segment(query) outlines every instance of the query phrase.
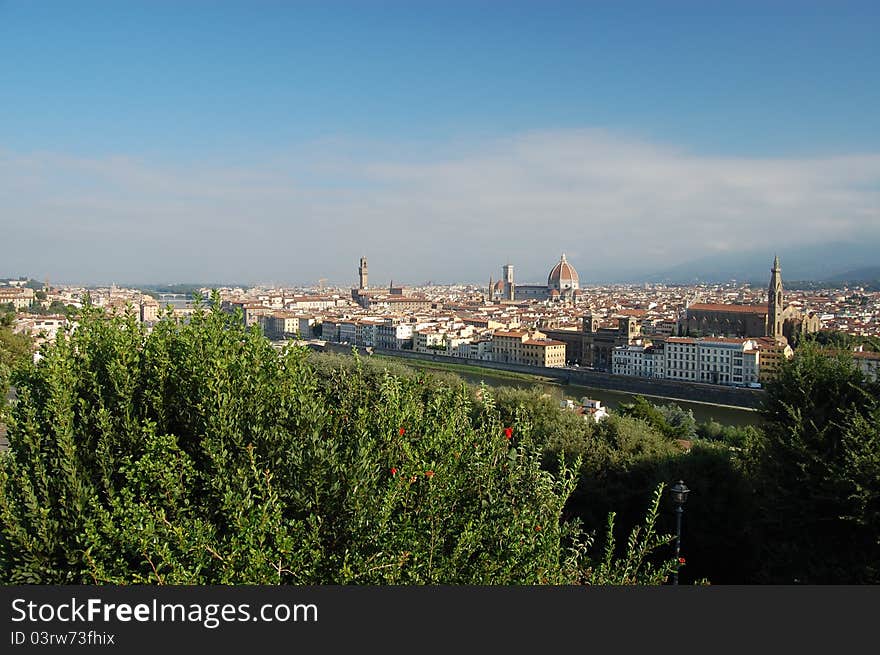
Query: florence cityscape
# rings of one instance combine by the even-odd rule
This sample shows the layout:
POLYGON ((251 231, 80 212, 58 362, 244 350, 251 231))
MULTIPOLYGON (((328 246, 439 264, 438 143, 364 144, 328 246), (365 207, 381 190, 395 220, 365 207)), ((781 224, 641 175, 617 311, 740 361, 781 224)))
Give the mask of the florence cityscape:
MULTIPOLYGON (((550 624, 575 589, 610 587, 875 587, 880 580, 880 84, 879 9, 873 2, 744 3, 519 1, 379 2, 0 2, 0 58, 7 61, 0 98, 0 593, 81 587, 205 590, 230 612, 156 593, 133 624, 109 604, 67 637, 55 606, 12 604, 11 645, 113 645, 147 639, 136 622, 196 623, 212 644, 243 645, 256 633, 287 640, 282 626, 318 620, 332 603, 266 589, 333 590, 347 603, 349 586, 399 588, 408 631, 434 629, 407 593, 430 585, 464 589, 553 587, 563 597, 534 609, 550 624), (232 602, 237 588, 264 593, 262 609, 232 602)), ((712 602, 688 607, 711 626, 712 602)), ((323 646, 355 637, 336 629, 323 646)))

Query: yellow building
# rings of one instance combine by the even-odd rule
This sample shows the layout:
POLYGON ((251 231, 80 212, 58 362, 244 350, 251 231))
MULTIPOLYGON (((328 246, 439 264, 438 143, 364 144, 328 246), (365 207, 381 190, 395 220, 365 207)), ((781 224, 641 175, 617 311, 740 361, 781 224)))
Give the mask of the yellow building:
POLYGON ((793 356, 793 351, 784 338, 780 339, 775 339, 769 337, 754 340, 757 342, 759 355, 759 381, 763 384, 775 377, 778 369, 784 360, 789 359, 793 356))
POLYGON ((19 288, 14 287, 0 289, 0 305, 4 304, 11 303, 16 311, 25 310, 34 302, 35 298, 34 290, 30 288, 24 287, 19 288))
POLYGON ((544 333, 537 331, 495 331, 492 337, 492 349, 493 361, 507 363, 546 367, 565 367, 566 351, 566 346, 564 342, 546 338, 544 333))
MULTIPOLYGON (((493 333, 492 338, 492 351, 493 361, 504 363, 520 363, 523 351, 523 343, 530 339, 530 334, 526 331, 506 331, 498 330, 493 333)), ((542 337, 545 335, 537 333, 542 337)))
POLYGON ((550 367, 561 367, 565 366, 566 353, 566 345, 564 342, 548 339, 530 339, 522 342, 522 358, 520 363, 533 366, 550 367))

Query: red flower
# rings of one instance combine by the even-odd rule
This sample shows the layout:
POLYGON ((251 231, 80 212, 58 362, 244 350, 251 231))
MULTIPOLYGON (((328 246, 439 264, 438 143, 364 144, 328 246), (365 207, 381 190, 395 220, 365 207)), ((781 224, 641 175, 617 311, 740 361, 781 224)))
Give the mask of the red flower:
POLYGON ((429 470, 425 472, 425 476, 429 478, 431 478, 434 476, 434 472, 431 470, 429 470))
POLYGON ((509 440, 510 439, 512 438, 512 428, 510 427, 506 427, 504 431, 505 434, 505 438, 509 440))
POLYGON ((540 525, 536 525, 535 528, 536 531, 541 531, 541 527, 540 525))
POLYGON ((678 560, 679 564, 684 565, 686 562, 685 558, 680 556, 678 560))
POLYGON ((392 467, 391 470, 391 475, 394 476, 398 471, 399 470, 395 467, 392 467))
POLYGON ((399 435, 402 436, 405 434, 405 429, 402 427, 400 427, 399 430, 399 435))

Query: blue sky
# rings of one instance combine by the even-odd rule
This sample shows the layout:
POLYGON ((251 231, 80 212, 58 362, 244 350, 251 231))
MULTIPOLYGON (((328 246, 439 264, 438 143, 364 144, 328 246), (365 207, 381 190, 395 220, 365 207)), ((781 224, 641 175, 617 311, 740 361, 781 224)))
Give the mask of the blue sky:
POLYGON ((596 276, 613 265, 635 271, 680 261, 694 251, 728 251, 749 241, 701 229, 700 220, 757 229, 768 222, 782 222, 795 243, 812 244, 835 234, 845 239, 880 238, 878 205, 880 130, 880 2, 313 2, 32 2, 0 0, 0 224, 15 248, 4 274, 30 274, 87 281, 212 279, 350 282, 357 257, 366 253, 381 277, 421 281, 483 280, 511 255, 527 278, 540 279, 564 249, 577 267, 596 276), (687 236, 678 249, 640 237, 661 221, 687 236), (136 258, 107 254, 118 240, 136 240, 156 257, 136 258), (208 252, 171 248, 155 234, 170 230, 189 243, 206 244, 208 252), (609 221, 627 229, 622 238, 601 227, 609 221), (695 186, 676 196, 681 180, 695 186), (611 177, 600 161, 615 161, 611 177), (485 174, 485 188, 468 181, 485 174), (67 252, 74 242, 85 258, 67 252), (527 234, 542 224, 538 240, 527 234))

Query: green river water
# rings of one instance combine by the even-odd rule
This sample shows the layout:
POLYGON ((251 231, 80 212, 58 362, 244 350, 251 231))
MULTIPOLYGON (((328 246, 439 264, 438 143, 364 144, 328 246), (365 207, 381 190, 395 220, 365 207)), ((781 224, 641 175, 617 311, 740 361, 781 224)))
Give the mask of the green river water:
MULTIPOLYGON (((470 383, 477 384, 482 382, 491 387, 513 387, 523 389, 540 388, 558 400, 569 399, 579 402, 581 398, 586 397, 601 401, 608 409, 613 410, 620 404, 631 402, 635 396, 630 393, 565 384, 509 378, 502 375, 493 375, 491 371, 477 373, 453 371, 448 369, 419 365, 420 368, 455 374, 470 383)), ((758 412, 742 408, 646 396, 647 399, 656 404, 674 403, 686 410, 691 410, 696 421, 703 422, 713 419, 718 422, 727 425, 759 425, 762 421, 758 412)))

